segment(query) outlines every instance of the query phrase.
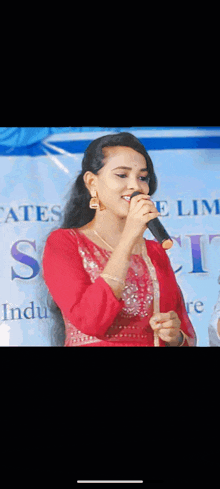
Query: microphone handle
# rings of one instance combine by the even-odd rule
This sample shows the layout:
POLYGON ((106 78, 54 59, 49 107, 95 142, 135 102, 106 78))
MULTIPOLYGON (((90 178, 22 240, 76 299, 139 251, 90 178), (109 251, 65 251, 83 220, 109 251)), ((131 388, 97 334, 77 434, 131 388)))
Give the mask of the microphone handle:
MULTIPOLYGON (((154 218, 145 225, 149 228, 149 229, 158 242, 161 244, 164 249, 169 249, 173 246, 173 242, 164 227, 161 223, 158 218, 154 218)), ((132 193, 131 198, 131 199, 135 196, 140 194, 142 192, 136 191, 132 193)))
POLYGON ((169 249, 171 248, 173 244, 172 240, 162 224, 161 223, 158 218, 155 218, 153 219, 147 223, 147 226, 153 235, 160 244, 162 244, 162 247, 165 249, 169 249))

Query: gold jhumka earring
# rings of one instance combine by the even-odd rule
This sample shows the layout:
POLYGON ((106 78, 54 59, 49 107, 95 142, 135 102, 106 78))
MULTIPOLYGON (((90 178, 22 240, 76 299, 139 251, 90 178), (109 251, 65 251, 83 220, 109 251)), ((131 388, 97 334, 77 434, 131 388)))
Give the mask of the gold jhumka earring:
POLYGON ((90 200, 89 206, 91 209, 95 209, 95 210, 99 209, 101 211, 106 209, 106 207, 99 201, 97 191, 95 191, 95 197, 93 196, 90 200))

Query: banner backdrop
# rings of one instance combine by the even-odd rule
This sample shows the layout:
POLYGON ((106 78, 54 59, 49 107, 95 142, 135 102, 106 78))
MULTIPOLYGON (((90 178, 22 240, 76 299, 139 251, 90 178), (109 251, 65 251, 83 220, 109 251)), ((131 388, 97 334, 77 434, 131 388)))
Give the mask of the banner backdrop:
MULTIPOLYGON (((81 167, 81 163, 84 151, 92 140, 103 135, 126 130, 139 138, 151 156, 159 182, 157 191, 152 198, 161 214, 161 221, 175 242, 172 249, 167 252, 177 279, 183 293, 188 313, 196 332, 199 346, 220 346, 220 341, 216 332, 216 321, 212 320, 219 293, 220 253, 220 127, 210 128, 68 128, 0 128, 0 224, 2 230, 0 288, 1 292, 0 313, 0 346, 34 345, 47 346, 61 345, 63 340, 53 323, 50 311, 47 304, 47 290, 42 278, 42 255, 46 239, 51 230, 59 226, 67 194, 81 167)), ((154 239, 148 229, 144 235, 149 239, 154 239)))

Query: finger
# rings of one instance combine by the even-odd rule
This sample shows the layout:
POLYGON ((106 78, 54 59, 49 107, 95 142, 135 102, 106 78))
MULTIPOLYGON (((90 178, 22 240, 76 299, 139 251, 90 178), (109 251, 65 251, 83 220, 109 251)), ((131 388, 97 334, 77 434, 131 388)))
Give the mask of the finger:
POLYGON ((140 194, 136 196, 137 198, 137 202, 141 201, 142 200, 151 200, 151 196, 147 194, 141 193, 143 194, 140 194))
POLYGON ((164 322, 173 319, 177 319, 178 317, 177 313, 174 311, 170 311, 166 313, 157 313, 151 317, 154 318, 155 318, 156 321, 164 322))
POLYGON ((169 329, 170 328, 175 329, 179 329, 179 327, 181 323, 182 322, 178 319, 180 318, 174 318, 176 319, 167 320, 169 321, 162 322, 162 326, 161 327, 165 329, 169 329))
POLYGON ((170 319, 170 313, 164 313, 158 312, 154 314, 153 314, 150 319, 151 320, 156 323, 162 322, 161 323, 170 319))
POLYGON ((155 209, 157 210, 153 202, 149 200, 143 199, 142 199, 138 201, 135 207, 135 210, 138 211, 143 208, 149 209, 150 212, 150 209, 155 209))
POLYGON ((150 210, 156 210, 156 209, 153 203, 148 200, 140 200, 134 207, 130 209, 134 214, 139 214, 140 211, 148 213, 152 211, 150 210))
POLYGON ((159 334, 159 336, 163 342, 164 341, 166 343, 170 343, 172 342, 172 338, 171 338, 168 336, 164 334, 163 336, 163 334, 159 334))
POLYGON ((178 316, 176 312, 174 311, 170 311, 166 313, 163 313, 164 317, 164 318, 170 320, 168 319, 173 319, 178 318, 178 316))
POLYGON ((156 319, 156 318, 152 316, 149 321, 149 323, 151 327, 153 330, 157 330, 161 328, 162 327, 162 323, 156 319))
POLYGON ((145 219, 146 225, 147 227, 148 225, 148 223, 152 220, 159 217, 161 214, 157 211, 154 212, 144 213, 143 216, 144 221, 145 219))
POLYGON ((151 317, 149 323, 153 330, 160 330, 161 332, 162 328, 164 331, 171 329, 175 332, 177 333, 177 332, 180 328, 181 322, 178 317, 178 316, 174 319, 172 319, 167 321, 163 321, 162 322, 161 317, 164 317, 164 314, 161 314, 157 313, 157 315, 151 317))
POLYGON ((150 214, 152 214, 151 219, 155 218, 153 217, 158 217, 160 214, 152 201, 150 196, 146 194, 140 194, 131 199, 130 206, 130 212, 139 212, 141 209, 143 213, 143 216, 150 214))
POLYGON ((130 207, 132 206, 136 206, 139 201, 142 201, 143 203, 143 200, 148 201, 152 200, 151 199, 151 197, 149 195, 145 194, 138 194, 138 195, 132 198, 130 202, 130 207))
POLYGON ((177 335, 179 330, 179 328, 164 328, 162 326, 159 332, 159 334, 162 333, 160 334, 166 335, 172 337, 178 336, 177 335))
POLYGON ((160 214, 159 212, 153 203, 154 202, 139 202, 140 205, 137 204, 136 208, 135 209, 136 212, 141 212, 143 216, 147 216, 151 218, 152 220, 154 217, 158 217, 160 214))
POLYGON ((142 212, 143 210, 143 215, 152 214, 161 215, 160 213, 154 205, 152 206, 148 206, 144 205, 142 206, 141 207, 142 212))
POLYGON ((158 336, 165 342, 168 343, 171 341, 169 336, 167 334, 159 332, 158 336))
POLYGON ((172 328, 167 330, 162 328, 159 332, 158 334, 161 339, 166 342, 170 342, 174 340, 177 336, 178 335, 178 331, 176 329, 172 329, 172 328))
POLYGON ((150 323, 151 328, 155 331, 159 331, 161 329, 162 325, 162 323, 152 323, 154 322, 150 323))

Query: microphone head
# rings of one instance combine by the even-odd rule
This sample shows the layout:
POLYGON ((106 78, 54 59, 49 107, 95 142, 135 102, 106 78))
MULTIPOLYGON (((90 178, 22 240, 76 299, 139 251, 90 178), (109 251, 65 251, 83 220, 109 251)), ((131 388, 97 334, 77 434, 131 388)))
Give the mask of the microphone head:
POLYGON ((173 240, 170 238, 171 239, 167 239, 162 242, 162 247, 166 250, 170 249, 173 245, 173 240))
POLYGON ((141 194, 142 193, 138 191, 134 191, 136 192, 133 192, 130 198, 130 200, 137 195, 141 194))

